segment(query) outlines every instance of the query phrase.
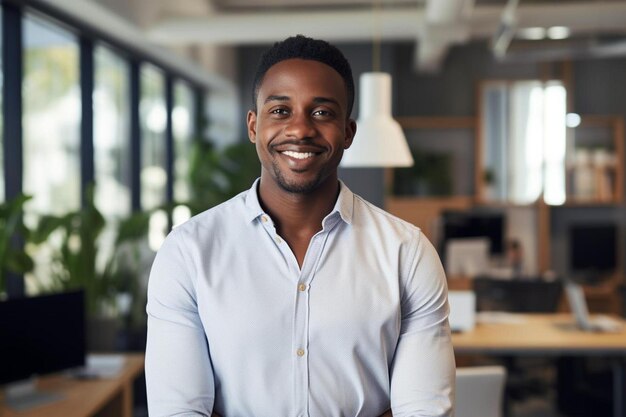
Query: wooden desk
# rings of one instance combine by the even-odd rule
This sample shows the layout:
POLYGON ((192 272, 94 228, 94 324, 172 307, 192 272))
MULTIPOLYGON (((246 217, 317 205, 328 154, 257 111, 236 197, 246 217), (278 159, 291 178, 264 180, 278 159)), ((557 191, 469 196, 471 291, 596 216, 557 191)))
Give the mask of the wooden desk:
POLYGON ((478 323, 472 331, 452 334, 453 345, 456 354, 481 354, 523 356, 527 355, 544 356, 584 356, 602 355, 611 359, 613 364, 613 416, 618 417, 626 417, 626 406, 625 402, 626 392, 624 384, 626 377, 626 325, 621 333, 592 333, 579 330, 573 326, 574 318, 569 314, 507 314, 508 319, 498 322, 478 323))
POLYGON ((133 381, 144 372, 144 354, 136 354, 125 354, 125 365, 122 371, 114 378, 108 378, 84 380, 80 380, 61 375, 54 375, 41 378, 38 382, 39 390, 52 390, 65 396, 62 400, 31 409, 25 412, 16 412, 0 404, 0 417, 90 417, 94 416, 103 417, 132 417, 133 399, 133 381))
POLYGON ((572 354, 595 355, 613 354, 626 356, 626 323, 623 331, 619 333, 592 333, 579 330, 573 326, 574 318, 569 314, 508 314, 509 320, 504 319, 500 322, 480 323, 470 332, 452 334, 452 340, 456 354, 472 354, 476 353, 526 355, 524 354, 557 355, 568 355, 572 354))

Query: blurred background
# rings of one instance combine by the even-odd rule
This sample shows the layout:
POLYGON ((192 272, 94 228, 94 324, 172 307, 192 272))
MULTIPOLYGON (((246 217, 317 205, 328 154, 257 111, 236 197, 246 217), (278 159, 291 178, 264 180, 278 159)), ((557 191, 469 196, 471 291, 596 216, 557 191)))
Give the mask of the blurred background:
MULTIPOLYGON (((474 292, 476 279, 538 283, 568 280, 581 286, 591 312, 623 317, 626 246, 626 207, 624 203, 624 118, 626 114, 626 0, 174 0, 1 0, 0 7, 1 88, 0 111, 0 302, 80 290, 84 296, 86 352, 143 352, 145 345, 145 294, 150 264, 170 228, 248 188, 261 171, 252 145, 248 143, 245 125, 255 67, 263 51, 274 42, 296 34, 325 39, 338 46, 350 61, 357 85, 363 73, 384 72, 391 76, 391 86, 385 93, 413 163, 354 161, 340 168, 340 176, 355 193, 421 228, 440 251, 452 290, 474 292)), ((568 409, 575 388, 561 386, 555 370, 539 376, 548 388, 530 393, 540 398, 541 406, 524 414, 529 395, 509 396, 508 415, 605 415, 614 415, 610 365, 584 362, 580 372, 594 370, 604 395, 589 395, 568 409), (587 406, 594 410, 592 414, 575 414, 587 406)), ((364 84, 357 92, 353 118, 366 122, 359 109, 370 104, 364 92, 373 87, 364 84)), ((134 415, 146 414, 141 377, 135 384, 134 415)), ((562 292, 558 292, 548 310, 561 313, 569 308, 562 292)), ((515 300, 499 308, 513 312, 515 300)), ((385 133, 378 134, 379 145, 385 147, 385 133)), ((11 354, 0 350, 0 364, 11 354)), ((543 287, 528 296, 536 299, 543 287)))

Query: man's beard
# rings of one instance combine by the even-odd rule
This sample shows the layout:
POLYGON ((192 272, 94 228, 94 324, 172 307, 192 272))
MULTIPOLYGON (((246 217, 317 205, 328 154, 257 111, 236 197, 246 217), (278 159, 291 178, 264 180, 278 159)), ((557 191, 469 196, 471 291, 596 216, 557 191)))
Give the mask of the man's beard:
POLYGON ((323 181, 323 175, 322 171, 318 171, 318 172, 314 179, 307 182, 290 183, 286 180, 281 171, 276 163, 273 163, 272 165, 276 180, 278 184, 284 191, 295 194, 309 194, 316 190, 320 185, 323 181))

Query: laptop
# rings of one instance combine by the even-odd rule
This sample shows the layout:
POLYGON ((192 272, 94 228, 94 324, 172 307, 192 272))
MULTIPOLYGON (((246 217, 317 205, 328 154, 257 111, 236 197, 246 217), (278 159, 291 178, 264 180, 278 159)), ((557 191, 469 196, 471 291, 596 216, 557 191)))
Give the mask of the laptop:
POLYGON ((581 286, 572 282, 567 282, 565 285, 566 293, 570 307, 575 318, 577 325, 581 330, 595 332, 621 332, 624 328, 622 322, 608 316, 602 315, 596 315, 592 318, 589 313, 583 290, 581 286))

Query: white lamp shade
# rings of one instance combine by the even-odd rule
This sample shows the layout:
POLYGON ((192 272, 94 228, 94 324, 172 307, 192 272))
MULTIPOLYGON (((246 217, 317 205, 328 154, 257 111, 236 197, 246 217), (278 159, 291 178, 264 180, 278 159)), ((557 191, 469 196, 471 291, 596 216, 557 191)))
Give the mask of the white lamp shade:
POLYGON ((391 77, 388 73, 373 72, 362 74, 360 78, 360 98, 359 102, 360 114, 357 124, 357 131, 351 147, 345 151, 340 167, 407 167, 415 164, 402 129, 398 123, 391 117, 391 77))

